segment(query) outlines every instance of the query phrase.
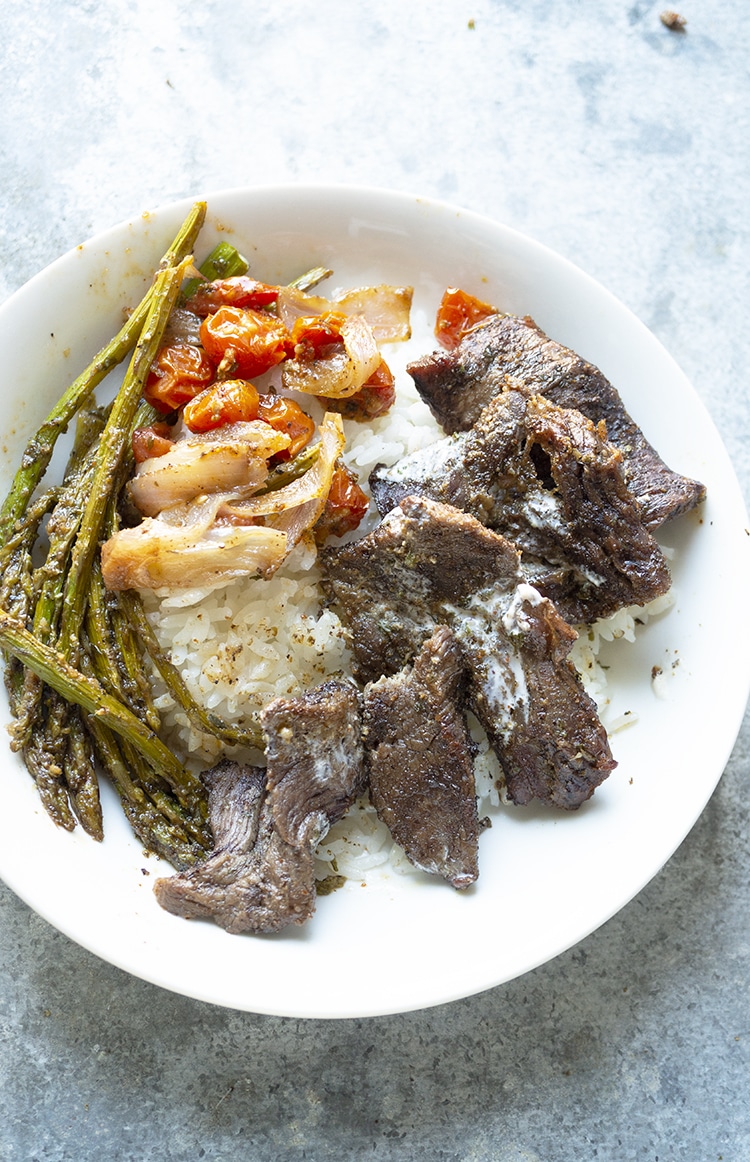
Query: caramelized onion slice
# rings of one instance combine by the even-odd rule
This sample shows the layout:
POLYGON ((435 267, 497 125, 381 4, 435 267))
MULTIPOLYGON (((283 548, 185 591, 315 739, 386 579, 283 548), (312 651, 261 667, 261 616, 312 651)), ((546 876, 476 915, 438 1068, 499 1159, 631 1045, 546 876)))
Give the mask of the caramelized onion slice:
POLYGON ((287 554, 287 537, 284 531, 258 526, 221 525, 215 523, 218 498, 211 498, 183 507, 183 522, 177 519, 178 509, 170 510, 169 519, 147 518, 137 527, 120 530, 103 545, 101 558, 104 581, 108 588, 118 590, 133 588, 154 589, 162 587, 187 588, 225 582, 241 576, 268 576, 279 566, 287 554))
POLYGON ((145 461, 146 471, 139 472, 129 484, 128 489, 131 498, 142 515, 152 517, 167 509, 190 500, 205 493, 238 489, 255 491, 263 485, 268 475, 266 460, 249 455, 246 448, 229 445, 217 445, 213 447, 181 446, 179 456, 171 454, 145 461))
MULTIPOLYGON (((277 528, 296 527, 297 520, 287 521, 283 518, 289 513, 305 507, 306 511, 304 528, 310 527, 322 512, 329 493, 336 461, 343 451, 345 444, 342 417, 336 413, 326 413, 320 426, 320 451, 311 468, 303 475, 282 488, 242 501, 236 501, 225 497, 218 510, 219 515, 245 521, 266 518, 266 525, 277 528), (316 514, 310 517, 315 508, 316 514)), ((301 529, 289 546, 290 550, 304 530, 301 529)))
POLYGON ((237 443, 245 444, 254 454, 267 458, 289 446, 290 439, 287 434, 279 431, 263 420, 239 421, 200 433, 190 433, 184 437, 184 441, 196 445, 207 445, 237 443))
POLYGON ((363 315, 371 328, 377 343, 403 341, 411 338, 410 314, 413 295, 413 287, 401 287, 382 284, 375 286, 358 288, 347 291, 337 297, 333 308, 349 315, 363 315))
POLYGON ((165 509, 158 517, 146 517, 137 527, 119 530, 102 547, 102 573, 109 589, 187 588, 230 581, 239 576, 270 576, 308 529, 314 525, 325 507, 336 462, 344 447, 343 421, 337 413, 326 413, 320 427, 320 452, 308 472, 285 487, 241 502, 230 492, 217 493, 165 509), (265 525, 236 523, 264 518, 265 525))
POLYGON ((263 485, 268 475, 267 458, 288 447, 290 442, 288 434, 276 431, 266 423, 253 421, 222 428, 223 438, 216 436, 209 440, 193 436, 177 441, 172 449, 162 456, 149 458, 141 463, 128 488, 131 499, 143 516, 155 516, 163 510, 188 501, 203 494, 240 489, 243 495, 254 492, 263 485))
POLYGON ((333 299, 306 294, 293 287, 283 287, 280 292, 277 305, 278 314, 291 332, 295 321, 298 317, 322 314, 334 310, 349 315, 362 315, 370 326, 377 343, 408 340, 411 336, 410 315, 414 288, 380 284, 374 286, 355 288, 343 292, 333 299))
POLYGON ((343 346, 336 345, 331 352, 310 360, 296 358, 287 360, 282 366, 282 383, 285 389, 332 398, 341 398, 354 394, 366 383, 381 362, 381 357, 370 326, 361 315, 347 317, 341 328, 341 338, 343 346))
POLYGON ((277 302, 277 314, 287 328, 291 332, 296 320, 301 317, 318 315, 326 313, 332 310, 332 304, 330 300, 320 296, 310 295, 292 286, 283 286, 280 290, 277 302))
POLYGON ((345 446, 342 417, 337 413, 326 413, 321 428, 321 451, 316 462, 307 475, 317 472, 314 480, 310 482, 308 497, 298 506, 288 507, 268 520, 268 526, 285 532, 289 551, 312 529, 324 511, 330 490, 337 461, 345 446))

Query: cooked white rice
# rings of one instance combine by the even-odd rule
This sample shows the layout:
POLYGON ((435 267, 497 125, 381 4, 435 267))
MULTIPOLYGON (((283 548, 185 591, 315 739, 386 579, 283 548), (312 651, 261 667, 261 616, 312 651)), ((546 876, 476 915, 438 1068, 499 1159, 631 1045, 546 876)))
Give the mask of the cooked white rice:
MULTIPOLYGON (((196 700, 231 723, 240 724, 251 719, 263 705, 279 695, 292 695, 332 677, 350 672, 350 654, 339 617, 322 606, 315 546, 299 545, 270 581, 244 580, 217 588, 144 593, 147 610, 162 646, 168 650, 196 700)), ((397 375, 398 400, 387 416, 364 425, 348 420, 346 461, 358 474, 363 487, 376 463, 390 464, 444 436, 407 375, 397 375)), ((331 830, 318 848, 318 879, 335 874, 357 884, 387 874, 414 874, 414 869, 367 801, 361 801, 331 830)), ((611 618, 583 630, 570 655, 611 734, 634 718, 607 721, 608 699, 606 674, 598 662, 600 644, 618 639, 634 641, 638 624, 672 604, 669 594, 644 610, 621 610, 611 618)), ((176 746, 204 766, 217 760, 223 748, 215 739, 196 731, 165 690, 156 702, 176 746)), ((501 773, 497 759, 476 719, 468 722, 477 747, 475 770, 480 817, 502 810, 501 773)), ((359 536, 377 523, 377 515, 371 512, 357 531, 359 536)), ((240 756, 262 764, 262 754, 240 756)), ((397 372, 397 357, 389 361, 397 372)))

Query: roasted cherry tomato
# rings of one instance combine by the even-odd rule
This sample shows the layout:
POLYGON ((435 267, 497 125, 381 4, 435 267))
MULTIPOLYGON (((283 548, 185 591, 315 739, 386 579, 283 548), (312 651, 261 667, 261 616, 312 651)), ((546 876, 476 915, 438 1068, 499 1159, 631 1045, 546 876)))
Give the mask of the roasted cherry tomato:
POLYGON ((215 373, 213 365, 201 348, 188 344, 162 347, 152 364, 143 394, 147 401, 161 413, 167 414, 183 405, 204 389, 213 380, 215 373))
POLYGON ((193 432, 206 432, 231 423, 255 420, 258 416, 259 408, 259 395, 253 384, 243 380, 224 380, 216 383, 192 399, 184 408, 183 417, 186 426, 193 432))
POLYGON ((242 308, 262 308, 276 302, 280 287, 259 282, 246 275, 238 276, 201 283, 187 301, 187 307, 197 315, 204 316, 213 313, 222 306, 232 306, 242 308))
POLYGON ((396 393, 394 377, 384 360, 379 365, 366 383, 353 395, 346 397, 333 399, 318 397, 323 405, 329 410, 338 412, 345 418, 360 421, 366 421, 386 414, 395 401, 396 393))
POLYGON ((299 317, 294 322, 291 335, 294 357, 303 360, 313 360, 323 347, 341 343, 341 329, 347 318, 344 313, 331 311, 320 315, 299 317))
POLYGON ((340 461, 335 465, 331 486, 324 511, 315 526, 315 538, 317 543, 322 543, 329 535, 340 536, 358 527, 368 508, 368 498, 358 484, 356 475, 340 461))
POLYGON ((217 365, 225 358, 232 361, 234 373, 243 378, 252 378, 261 374, 282 361, 290 351, 290 335, 284 324, 275 316, 254 310, 228 306, 223 306, 205 318, 201 326, 201 340, 206 351, 217 365))
POLYGON ((448 288, 445 292, 438 309, 434 334, 442 346, 450 350, 456 348, 467 331, 487 317, 497 313, 495 308, 457 288, 448 288))
POLYGON ((275 460, 287 460, 292 458, 308 444, 315 431, 315 424, 296 402, 285 397, 269 395, 261 395, 258 404, 258 418, 263 420, 276 430, 288 434, 292 440, 289 448, 276 454, 275 460))
POLYGON ((136 463, 142 463, 147 459, 163 455, 170 451, 174 445, 172 438, 172 428, 166 423, 157 422, 149 426, 136 429, 132 435, 132 444, 133 452, 136 463))

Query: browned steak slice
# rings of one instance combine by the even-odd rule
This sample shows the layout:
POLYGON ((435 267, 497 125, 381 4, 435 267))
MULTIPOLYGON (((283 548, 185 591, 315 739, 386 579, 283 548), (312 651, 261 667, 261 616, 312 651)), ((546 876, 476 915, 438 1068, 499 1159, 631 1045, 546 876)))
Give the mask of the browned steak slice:
POLYGON ((288 844, 275 830, 264 770, 224 760, 202 776, 208 788, 210 821, 215 843, 215 849, 203 863, 185 872, 156 881, 154 888, 157 899, 166 910, 188 919, 209 919, 232 933, 268 933, 277 931, 291 923, 303 923, 315 910, 314 863, 313 846, 288 844))
POLYGON ((558 407, 545 398, 508 391, 490 401, 470 430, 450 436, 409 456, 390 468, 376 467, 369 480, 380 513, 398 504, 404 496, 419 494, 455 505, 514 542, 521 549, 523 569, 538 589, 555 603, 563 617, 572 622, 591 622, 626 606, 644 604, 667 591, 671 578, 662 551, 644 523, 624 480, 621 453, 577 410, 558 407))
POLYGON ((693 507, 705 497, 704 486, 669 469, 625 409, 618 392, 598 368, 543 333, 531 319, 497 313, 473 328, 453 352, 439 351, 413 362, 407 367, 421 395, 447 433, 466 430, 478 419, 482 410, 496 395, 511 388, 533 395, 541 394, 561 407, 578 409, 595 424, 604 419, 608 438, 624 455, 627 485, 641 506, 645 521, 651 528, 693 507))
POLYGON ((508 797, 519 805, 537 799, 565 809, 574 809, 584 802, 616 766, 595 705, 583 689, 578 674, 567 658, 577 633, 562 619, 552 603, 531 586, 521 582, 509 602, 499 602, 493 590, 477 593, 471 605, 451 623, 471 672, 469 704, 484 727, 503 769, 508 797))
POLYGON ((552 604, 524 579, 517 550, 506 539, 454 507, 423 498, 407 497, 366 538, 323 553, 324 586, 347 626, 358 674, 363 682, 394 674, 412 660, 439 624, 449 626, 462 647, 469 675, 468 700, 489 735, 503 768, 510 798, 522 803, 535 796, 568 808, 578 806, 615 766, 604 729, 567 656, 576 633, 559 615, 552 604))
POLYGON ((505 539, 482 527, 478 521, 452 507, 416 497, 405 498, 369 535, 343 546, 325 549, 320 555, 323 588, 338 610, 351 640, 355 676, 363 683, 396 673, 411 661, 437 625, 447 623, 442 608, 467 603, 477 591, 496 585, 499 591, 512 593, 521 578, 518 550, 505 539))
POLYGON ((261 720, 266 742, 267 778, 276 831, 288 842, 294 844, 317 843, 333 823, 341 818, 365 785, 359 694, 351 682, 331 680, 296 697, 277 698, 263 710, 261 720))
POLYGON ((231 932, 272 932, 309 918, 315 910, 314 850, 333 822, 341 818, 365 784, 359 695, 352 684, 332 680, 295 698, 278 698, 267 706, 261 718, 267 745, 268 770, 246 766, 225 760, 202 776, 209 793, 209 818, 215 845, 209 857, 194 869, 155 883, 156 897, 165 909, 185 917, 211 919, 231 932))
POLYGON ((384 821, 413 864, 424 871, 444 877, 457 889, 466 888, 477 879, 479 824, 477 812, 472 743, 460 708, 465 675, 462 652, 449 628, 437 627, 410 665, 393 677, 383 677, 364 688, 364 717, 370 796, 379 818, 384 821))

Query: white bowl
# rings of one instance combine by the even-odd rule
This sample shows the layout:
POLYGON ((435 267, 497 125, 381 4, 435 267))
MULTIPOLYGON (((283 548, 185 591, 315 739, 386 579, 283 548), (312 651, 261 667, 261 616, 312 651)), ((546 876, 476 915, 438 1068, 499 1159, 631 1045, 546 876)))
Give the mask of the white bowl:
MULTIPOLYGON (((125 823, 113 794, 105 794, 105 842, 60 831, 48 820, 22 762, 5 747, 0 755, 0 875, 17 894, 58 929, 114 965, 171 990, 242 1010, 303 1017, 354 1017, 422 1008, 468 995, 517 977, 575 944, 628 902, 661 868, 697 819, 722 773, 738 731, 750 687, 750 626, 747 610, 750 541, 741 493, 723 445, 698 397, 675 363, 645 327, 603 288, 567 261, 511 229, 458 208, 405 194, 357 188, 283 187, 208 194, 209 217, 198 247, 199 260, 221 236, 230 238, 250 258, 253 274, 268 282, 284 282, 315 264, 329 265, 341 286, 387 281, 415 286, 415 318, 431 318, 444 287, 456 284, 508 311, 531 315, 545 331, 597 364, 619 389, 629 410, 671 466, 706 483, 709 497, 702 509, 664 528, 661 540, 674 550, 675 606, 643 629, 636 643, 612 649, 609 674, 614 713, 631 711, 636 723, 612 739, 618 768, 587 805, 571 814, 535 808, 504 809, 480 841, 480 882, 464 895, 425 877, 393 877, 376 886, 348 888, 321 899, 310 923, 273 937, 234 937, 209 924, 179 920, 159 908, 150 887, 165 866, 144 856, 125 823), (654 665, 666 672, 664 697, 657 697, 650 679, 654 665)), ((76 248, 39 274, 0 309, 4 414, 3 486, 7 485, 22 448, 57 396, 120 325, 122 308, 139 300, 154 266, 192 203, 187 200, 123 223, 76 248)))

